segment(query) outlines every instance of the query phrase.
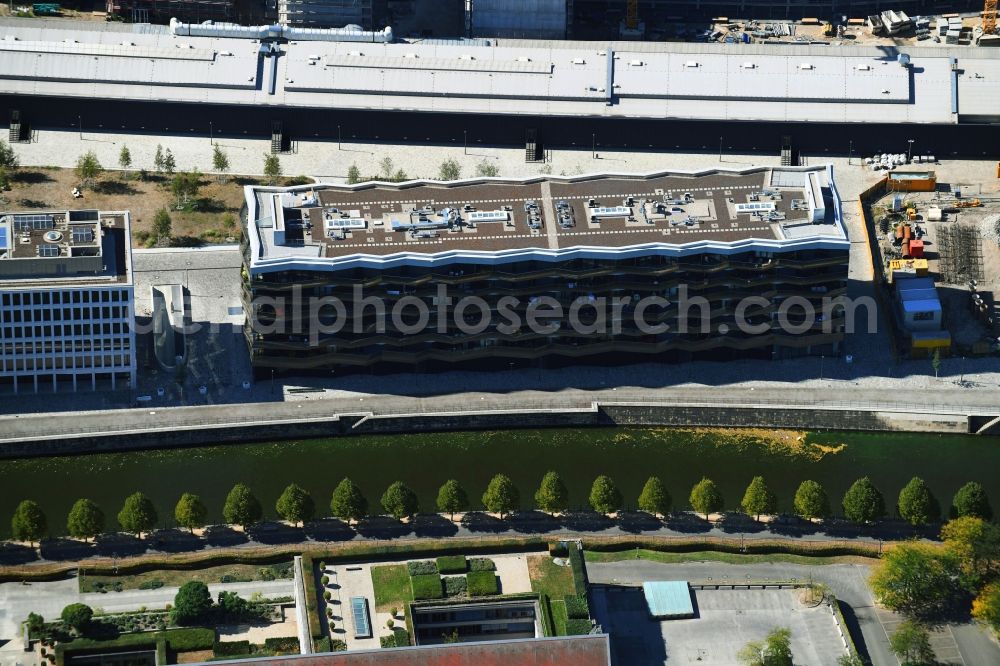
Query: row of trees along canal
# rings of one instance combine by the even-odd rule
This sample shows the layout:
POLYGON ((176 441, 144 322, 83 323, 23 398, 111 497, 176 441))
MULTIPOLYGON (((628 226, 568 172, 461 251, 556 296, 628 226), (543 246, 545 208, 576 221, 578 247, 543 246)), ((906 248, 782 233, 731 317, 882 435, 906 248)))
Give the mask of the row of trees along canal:
MULTIPOLYGON (((843 514, 849 521, 868 523, 886 516, 884 496, 866 476, 854 482, 842 499, 843 514)), ((915 476, 899 493, 897 505, 899 515, 913 525, 924 525, 940 519, 940 505, 921 478, 915 476)), ((140 536, 158 526, 160 516, 152 501, 140 491, 128 496, 116 518, 122 530, 140 536)), ((245 527, 263 520, 263 506, 246 484, 235 484, 224 502, 223 515, 225 523, 245 527)), ((340 482, 331 496, 330 514, 351 524, 369 515, 369 501, 349 477, 340 482)), ((77 500, 68 514, 67 533, 74 538, 91 539, 105 532, 105 512, 94 502, 85 498, 77 500)), ((39 505, 33 500, 23 500, 16 509, 12 521, 13 539, 33 544, 48 535, 48 519, 39 505)), ((482 507, 502 518, 522 508, 520 492, 508 475, 496 474, 481 497, 482 507)), ((277 516, 296 525, 317 518, 316 504, 309 492, 293 482, 283 492, 274 506, 277 516)), ((831 516, 831 503, 822 485, 809 479, 800 484, 793 499, 796 514, 807 519, 821 519, 831 516)), ((568 488, 556 471, 546 472, 533 498, 537 509, 553 514, 571 509, 568 488)), ((777 511, 777 498, 762 476, 755 476, 747 487, 739 509, 756 520, 777 511)), ((968 482, 954 496, 950 514, 991 519, 992 512, 987 495, 979 482, 968 482)), ((420 509, 416 493, 402 482, 393 482, 380 498, 383 511, 399 520, 414 516, 420 509)), ((609 476, 601 475, 594 480, 588 500, 592 510, 605 515, 617 512, 625 506, 622 494, 609 476)), ((710 514, 722 512, 727 505, 713 480, 704 477, 691 489, 688 500, 691 508, 708 519, 710 514)), ((673 509, 673 499, 658 476, 649 477, 636 501, 640 510, 662 517, 673 509)), ((176 525, 192 530, 206 526, 208 509, 197 495, 184 492, 174 509, 176 525)), ((454 478, 439 487, 436 510, 453 516, 470 508, 469 494, 454 478)))

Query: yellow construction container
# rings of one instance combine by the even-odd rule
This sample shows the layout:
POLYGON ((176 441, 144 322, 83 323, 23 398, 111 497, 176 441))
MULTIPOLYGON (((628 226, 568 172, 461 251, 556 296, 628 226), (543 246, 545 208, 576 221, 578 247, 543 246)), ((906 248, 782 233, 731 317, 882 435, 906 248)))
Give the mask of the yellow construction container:
POLYGON ((915 208, 912 207, 907 209, 907 219, 912 221, 916 220, 917 214, 917 212, 915 208))
POLYGON ((897 272, 901 275, 922 277, 928 275, 928 260, 923 258, 915 259, 895 259, 889 261, 888 282, 892 283, 897 272))

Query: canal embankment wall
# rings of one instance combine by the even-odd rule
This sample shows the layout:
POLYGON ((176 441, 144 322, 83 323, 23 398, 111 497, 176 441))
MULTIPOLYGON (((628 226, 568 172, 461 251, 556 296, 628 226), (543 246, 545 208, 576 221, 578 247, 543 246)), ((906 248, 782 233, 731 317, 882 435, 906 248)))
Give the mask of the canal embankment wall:
POLYGON ((625 402, 595 402, 579 407, 499 410, 492 409, 396 414, 346 413, 282 419, 270 405, 271 416, 247 420, 164 420, 130 428, 123 426, 87 432, 68 432, 34 435, 0 434, 0 458, 8 458, 180 447, 260 441, 338 437, 359 435, 557 427, 646 426, 763 428, 951 433, 955 434, 986 433, 982 426, 993 423, 992 415, 971 415, 957 411, 928 412, 903 409, 776 405, 669 404, 625 402))

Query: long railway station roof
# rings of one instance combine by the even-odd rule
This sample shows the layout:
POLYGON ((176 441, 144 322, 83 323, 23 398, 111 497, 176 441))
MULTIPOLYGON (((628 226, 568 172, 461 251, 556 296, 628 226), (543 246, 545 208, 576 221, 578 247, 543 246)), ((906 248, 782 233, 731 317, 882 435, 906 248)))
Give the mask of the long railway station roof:
POLYGON ((76 23, 64 21, 0 18, 0 94, 12 94, 289 107, 427 111, 431 112, 777 121, 879 122, 952 124, 964 115, 979 121, 1000 120, 995 100, 1000 98, 1000 53, 971 48, 729 45, 680 43, 496 41, 491 45, 458 40, 427 43, 289 42, 274 46, 251 38, 175 36, 166 26, 76 23), (908 55, 909 65, 900 64, 899 54, 908 55))
POLYGON ((357 267, 387 267, 406 263, 427 266, 452 263, 507 263, 524 260, 554 261, 569 258, 624 258, 652 252, 676 256, 706 251, 729 253, 816 248, 848 248, 848 241, 840 217, 840 204, 829 166, 803 168, 759 168, 642 174, 598 174, 572 177, 480 178, 449 182, 415 181, 397 184, 319 185, 284 188, 246 186, 251 270, 264 272, 294 268, 329 270, 357 267))

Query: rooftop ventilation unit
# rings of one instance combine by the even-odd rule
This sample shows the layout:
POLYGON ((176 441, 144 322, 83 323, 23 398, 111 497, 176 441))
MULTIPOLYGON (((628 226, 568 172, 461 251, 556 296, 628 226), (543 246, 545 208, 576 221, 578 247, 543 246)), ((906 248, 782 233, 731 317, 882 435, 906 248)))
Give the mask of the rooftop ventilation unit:
POLYGON ((526 56, 520 56, 515 59, 519 62, 531 62, 531 58, 530 58, 526 56))
POLYGON ((586 64, 586 63, 585 59, 581 58, 576 58, 572 60, 572 63, 576 65, 582 65, 586 64))
POLYGON ((644 64, 642 60, 631 60, 629 63, 630 66, 634 66, 636 67, 643 66, 643 63, 644 64))
POLYGON ((745 62, 740 66, 744 69, 755 69, 756 67, 755 63, 749 62, 745 62))
POLYGON ((461 54, 459 57, 460 60, 470 61, 475 60, 475 56, 468 54, 461 54))
POLYGON ((814 65, 807 63, 803 63, 798 67, 802 70, 810 70, 814 69, 814 65))
POLYGON ((862 65, 857 65, 855 69, 859 71, 869 71, 871 68, 871 66, 866 64, 860 64, 862 65))
POLYGON ((415 59, 419 57, 418 54, 414 53, 407 53, 403 56, 406 58, 415 59))
POLYGON ((364 53, 359 51, 349 51, 347 55, 355 57, 360 57, 364 55, 364 53))
POLYGON ((684 65, 687 68, 695 68, 699 67, 699 63, 697 61, 689 60, 691 61, 686 61, 684 65))

